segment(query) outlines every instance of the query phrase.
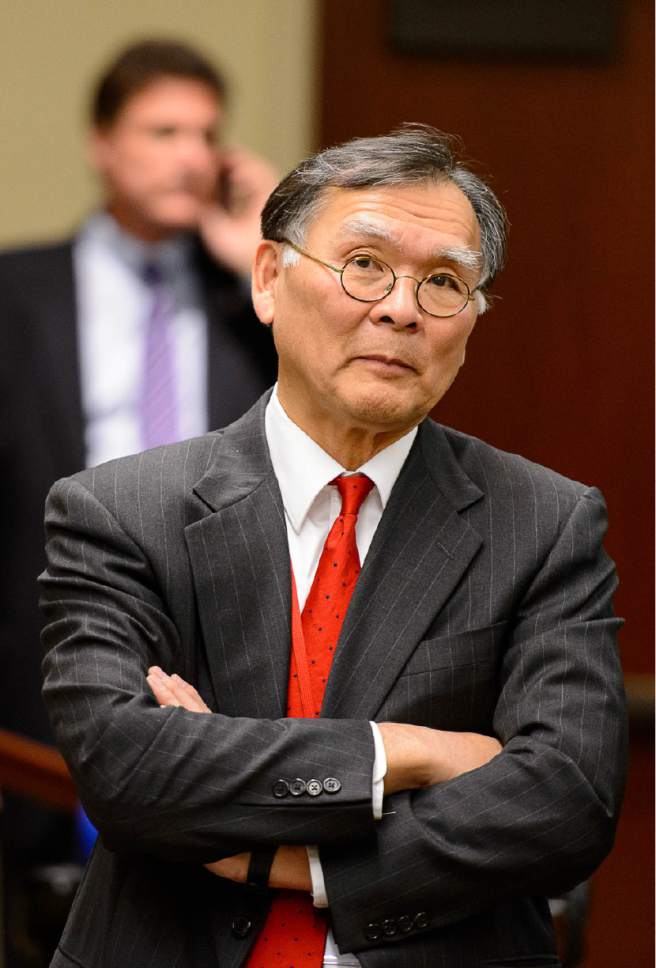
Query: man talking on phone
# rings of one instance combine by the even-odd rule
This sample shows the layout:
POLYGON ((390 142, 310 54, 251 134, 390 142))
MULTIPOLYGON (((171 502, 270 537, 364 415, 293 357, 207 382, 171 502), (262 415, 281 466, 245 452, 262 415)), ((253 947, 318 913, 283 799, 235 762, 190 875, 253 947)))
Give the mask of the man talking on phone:
MULTIPOLYGON (((201 53, 181 43, 148 39, 122 51, 99 78, 91 99, 88 157, 102 185, 101 204, 72 237, 54 244, 0 253, 0 335, 4 349, 0 366, 0 394, 7 407, 8 431, 0 443, 4 471, 2 531, 5 536, 0 606, 3 653, 0 727, 49 743, 51 738, 40 696, 40 651, 35 579, 44 566, 41 513, 48 488, 56 478, 145 448, 204 433, 237 419, 275 378, 274 351, 268 332, 256 323, 246 282, 259 236, 259 211, 278 178, 268 163, 243 150, 219 147, 227 91, 221 75, 201 53)), ((70 858, 60 822, 6 796, 4 819, 5 871, 13 881, 35 865, 70 858)), ((13 888, 8 888, 7 908, 11 919, 13 888)))

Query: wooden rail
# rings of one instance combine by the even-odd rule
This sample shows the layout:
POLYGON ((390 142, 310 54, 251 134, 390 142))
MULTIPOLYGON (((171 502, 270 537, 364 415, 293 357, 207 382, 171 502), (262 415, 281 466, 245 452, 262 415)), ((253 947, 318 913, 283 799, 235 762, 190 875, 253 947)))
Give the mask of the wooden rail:
POLYGON ((77 798, 74 784, 64 760, 57 750, 52 747, 16 734, 0 729, 0 789, 30 798, 57 809, 69 812, 74 810, 77 798))

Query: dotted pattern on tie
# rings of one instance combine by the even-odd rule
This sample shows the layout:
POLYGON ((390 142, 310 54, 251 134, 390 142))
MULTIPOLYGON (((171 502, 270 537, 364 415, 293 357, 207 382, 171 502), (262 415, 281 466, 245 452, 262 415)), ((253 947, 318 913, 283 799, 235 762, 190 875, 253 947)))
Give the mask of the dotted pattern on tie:
POLYGON ((147 263, 143 270, 143 277, 151 292, 151 303, 148 317, 144 357, 141 399, 141 427, 142 445, 144 449, 173 442, 179 438, 177 423, 177 403, 174 352, 170 327, 172 307, 165 286, 161 269, 154 263, 147 263))
MULTIPOLYGON (((318 718, 334 654, 346 611, 360 571, 360 564, 356 541, 356 520, 361 505, 374 483, 364 474, 338 477, 330 483, 338 487, 342 502, 341 510, 326 539, 314 579, 301 618, 313 697, 315 704, 314 715, 318 718)), ((314 907, 310 895, 294 891, 277 891, 267 918, 244 968, 321 968, 328 925, 326 913, 314 907)), ((303 711, 294 656, 292 652, 288 692, 288 717, 303 716, 303 711)))

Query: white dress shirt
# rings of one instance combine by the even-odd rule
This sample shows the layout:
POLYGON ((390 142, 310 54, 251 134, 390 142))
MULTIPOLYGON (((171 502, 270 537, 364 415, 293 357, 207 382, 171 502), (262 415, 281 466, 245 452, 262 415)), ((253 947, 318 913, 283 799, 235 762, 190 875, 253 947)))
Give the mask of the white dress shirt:
POLYGON ((92 215, 83 225, 74 242, 73 257, 76 289, 82 406, 85 422, 85 451, 87 467, 141 450, 140 402, 148 320, 153 294, 141 273, 146 262, 155 262, 160 266, 174 307, 170 321, 176 385, 178 433, 181 439, 202 434, 208 429, 207 400, 207 322, 198 280, 192 265, 191 238, 184 234, 154 245, 145 243, 124 232, 109 214, 103 212, 92 215))
MULTIPOLYGON (((341 509, 341 499, 337 488, 328 483, 337 476, 355 472, 346 470, 295 424, 284 411, 274 387, 265 415, 265 433, 273 467, 280 489, 284 508, 291 562, 297 589, 299 607, 302 611, 312 584, 326 538, 341 509)), ((362 465, 356 472, 365 474, 373 481, 374 486, 362 503, 356 524, 356 542, 361 563, 363 563, 392 490, 416 436, 415 428, 362 465)), ((383 782, 386 768, 384 748, 378 727, 371 723, 376 751, 372 780, 372 806, 376 820, 382 817, 383 782)), ((308 847, 314 902, 317 907, 329 906, 317 847, 308 847)), ((340 954, 329 930, 324 955, 324 968, 359 966, 361 962, 352 954, 340 954)))

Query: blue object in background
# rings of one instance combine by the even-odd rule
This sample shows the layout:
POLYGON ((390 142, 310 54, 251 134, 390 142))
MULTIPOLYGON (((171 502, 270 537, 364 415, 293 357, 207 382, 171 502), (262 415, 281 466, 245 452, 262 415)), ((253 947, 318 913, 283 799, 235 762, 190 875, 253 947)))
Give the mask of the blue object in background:
POLYGON ((81 804, 78 802, 75 815, 75 826, 76 844, 79 856, 82 862, 86 862, 92 850, 98 835, 96 829, 87 816, 81 804))

